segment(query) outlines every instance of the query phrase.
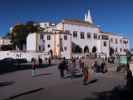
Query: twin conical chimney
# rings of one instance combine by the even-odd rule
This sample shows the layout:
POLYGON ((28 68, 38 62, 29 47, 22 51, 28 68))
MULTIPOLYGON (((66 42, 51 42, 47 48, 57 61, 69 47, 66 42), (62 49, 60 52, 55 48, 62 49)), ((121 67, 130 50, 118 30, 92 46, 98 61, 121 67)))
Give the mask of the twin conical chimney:
POLYGON ((88 10, 88 11, 85 15, 84 21, 88 22, 92 24, 93 23, 92 18, 90 12, 90 10, 88 10))

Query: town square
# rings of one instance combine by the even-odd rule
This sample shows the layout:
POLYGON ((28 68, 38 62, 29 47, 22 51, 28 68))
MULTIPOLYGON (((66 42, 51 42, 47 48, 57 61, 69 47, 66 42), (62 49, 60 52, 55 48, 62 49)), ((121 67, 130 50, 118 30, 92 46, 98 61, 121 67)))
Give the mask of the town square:
POLYGON ((0 12, 2 12, 2 19, 0 16, 1 25, 0 34, 0 100, 133 100, 133 49, 132 20, 133 16, 132 12, 131 12, 133 8, 131 4, 133 3, 131 0, 59 0, 27 0, 14 0, 10 1, 6 0, 4 1, 0 1, 0 12))

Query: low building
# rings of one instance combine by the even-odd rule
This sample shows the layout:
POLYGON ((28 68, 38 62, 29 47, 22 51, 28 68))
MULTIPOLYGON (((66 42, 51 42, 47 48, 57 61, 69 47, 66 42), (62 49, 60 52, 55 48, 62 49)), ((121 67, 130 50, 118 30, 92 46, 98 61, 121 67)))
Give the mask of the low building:
POLYGON ((43 52, 47 52, 51 54, 51 56, 60 57, 72 58, 71 57, 71 36, 70 34, 59 31, 57 31, 53 33, 46 32, 48 33, 40 33, 42 34, 33 33, 29 35, 28 34, 27 41, 27 51, 32 51, 43 52))
POLYGON ((5 45, 11 45, 11 40, 7 38, 4 38, 0 37, 0 46, 5 45))

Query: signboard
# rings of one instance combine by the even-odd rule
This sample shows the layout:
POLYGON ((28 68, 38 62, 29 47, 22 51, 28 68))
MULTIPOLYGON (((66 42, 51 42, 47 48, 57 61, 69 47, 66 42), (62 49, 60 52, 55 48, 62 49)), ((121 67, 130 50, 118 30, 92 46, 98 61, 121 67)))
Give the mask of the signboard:
POLYGON ((121 64, 127 64, 128 63, 127 58, 127 56, 123 56, 125 55, 121 56, 120 55, 119 62, 121 64))

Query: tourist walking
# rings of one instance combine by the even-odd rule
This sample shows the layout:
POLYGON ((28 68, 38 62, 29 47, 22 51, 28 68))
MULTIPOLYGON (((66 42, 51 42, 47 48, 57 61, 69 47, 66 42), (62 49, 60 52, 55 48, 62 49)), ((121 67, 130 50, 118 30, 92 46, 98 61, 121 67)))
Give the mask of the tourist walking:
POLYGON ((68 72, 69 71, 68 66, 68 62, 65 57, 63 58, 64 66, 65 70, 68 72))
POLYGON ((80 58, 79 63, 81 71, 83 72, 84 64, 83 58, 80 58))
POLYGON ((100 68, 100 72, 105 73, 106 71, 105 66, 105 64, 106 66, 105 61, 102 61, 100 68))
POLYGON ((89 67, 86 63, 85 66, 83 68, 83 81, 84 85, 87 85, 90 78, 89 67))
POLYGON ((51 65, 51 58, 49 56, 48 61, 48 65, 51 65))
POLYGON ((32 58, 32 76, 35 76, 36 75, 36 71, 37 67, 36 60, 35 58, 32 58))
POLYGON ((42 58, 38 57, 39 67, 42 63, 42 58))
POLYGON ((76 63, 74 59, 72 59, 70 63, 70 64, 69 68, 70 66, 69 70, 70 68, 71 79, 75 77, 76 65, 76 63))
POLYGON ((99 72, 99 68, 100 69, 98 64, 97 61, 95 61, 93 67, 94 67, 94 71, 97 72, 99 72))
POLYGON ((90 79, 90 75, 91 77, 89 70, 91 68, 86 58, 84 60, 83 73, 83 84, 86 85, 87 85, 90 79))
POLYGON ((59 64, 58 68, 60 72, 60 77, 63 78, 64 78, 65 65, 65 62, 63 61, 59 64))

